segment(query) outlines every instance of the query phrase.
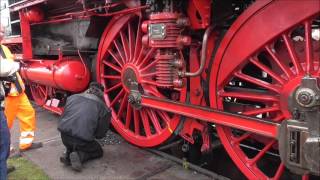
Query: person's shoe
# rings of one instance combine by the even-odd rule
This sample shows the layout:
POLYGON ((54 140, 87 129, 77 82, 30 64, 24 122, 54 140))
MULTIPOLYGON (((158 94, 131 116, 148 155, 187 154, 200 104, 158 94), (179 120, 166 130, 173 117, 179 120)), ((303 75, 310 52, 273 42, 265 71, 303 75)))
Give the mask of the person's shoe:
POLYGON ((82 169, 82 165, 78 152, 72 152, 69 157, 70 157, 71 166, 73 170, 80 172, 82 169))
POLYGON ((70 166, 71 164, 70 158, 68 154, 66 153, 64 153, 60 158, 60 162, 67 166, 70 166))
POLYGON ((33 149, 37 149, 43 147, 43 146, 42 142, 33 142, 29 148, 25 149, 20 149, 21 152, 27 151, 33 149))
POLYGON ((7 174, 11 173, 11 172, 15 171, 15 167, 13 166, 8 166, 7 170, 7 174))

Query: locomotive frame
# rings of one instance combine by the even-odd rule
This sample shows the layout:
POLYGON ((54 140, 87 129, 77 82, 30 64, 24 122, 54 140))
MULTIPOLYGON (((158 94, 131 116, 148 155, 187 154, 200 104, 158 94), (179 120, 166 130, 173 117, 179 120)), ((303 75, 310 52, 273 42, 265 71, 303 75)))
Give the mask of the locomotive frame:
POLYGON ((10 11, 19 21, 18 36, 5 39, 2 43, 7 45, 25 65, 21 69, 21 74, 29 86, 33 98, 37 104, 59 114, 63 113, 63 102, 70 94, 83 91, 90 81, 99 81, 105 88, 106 105, 112 109, 112 125, 130 143, 143 147, 153 147, 162 145, 168 141, 176 134, 192 144, 196 133, 200 134, 202 143, 201 152, 210 151, 211 145, 210 141, 212 124, 226 150, 239 169, 250 179, 279 179, 287 169, 299 175, 304 179, 310 178, 308 174, 319 176, 320 172, 320 84, 319 40, 315 35, 319 34, 320 10, 319 1, 313 0, 292 2, 267 0, 253 1, 249 0, 241 2, 233 1, 190 0, 186 1, 167 0, 163 1, 151 0, 141 1, 135 0, 113 1, 71 1, 63 7, 59 1, 41 0, 25 0, 11 3, 10 11), (277 167, 270 167, 272 173, 264 172, 259 164, 269 150, 280 155, 277 167), (259 151, 251 157, 240 145, 248 142, 260 147, 259 151))

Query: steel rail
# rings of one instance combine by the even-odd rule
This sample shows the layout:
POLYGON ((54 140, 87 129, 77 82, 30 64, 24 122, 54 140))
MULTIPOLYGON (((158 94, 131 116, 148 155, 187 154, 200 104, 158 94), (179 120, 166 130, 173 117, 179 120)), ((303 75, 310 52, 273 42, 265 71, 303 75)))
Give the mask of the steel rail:
POLYGON ((237 114, 230 113, 221 111, 206 107, 197 106, 169 100, 149 96, 141 95, 141 105, 143 106, 157 109, 185 116, 201 120, 208 122, 226 126, 231 127, 238 129, 255 133, 268 137, 275 138, 273 139, 278 139, 279 130, 280 128, 280 124, 269 121, 237 114))

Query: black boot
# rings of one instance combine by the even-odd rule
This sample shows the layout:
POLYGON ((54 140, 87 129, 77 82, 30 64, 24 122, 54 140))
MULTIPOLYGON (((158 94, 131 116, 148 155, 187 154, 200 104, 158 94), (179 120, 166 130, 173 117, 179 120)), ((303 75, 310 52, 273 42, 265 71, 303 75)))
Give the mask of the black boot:
POLYGON ((60 162, 67 166, 70 166, 71 164, 70 158, 70 154, 67 150, 67 152, 64 152, 62 156, 60 158, 60 162))
POLYGON ((37 149, 43 147, 43 146, 42 142, 33 142, 29 148, 25 149, 20 149, 20 152, 24 152, 32 149, 37 149))
POLYGON ((79 155, 78 152, 75 151, 70 154, 70 159, 71 165, 73 170, 78 171, 80 172, 82 169, 82 163, 79 155))

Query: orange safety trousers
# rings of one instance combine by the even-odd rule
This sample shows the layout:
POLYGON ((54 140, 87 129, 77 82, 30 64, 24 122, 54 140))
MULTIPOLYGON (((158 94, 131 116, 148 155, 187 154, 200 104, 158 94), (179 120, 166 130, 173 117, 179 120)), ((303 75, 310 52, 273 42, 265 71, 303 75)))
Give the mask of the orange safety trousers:
POLYGON ((35 124, 35 111, 32 106, 28 98, 24 92, 22 92, 22 93, 16 96, 10 96, 10 95, 5 98, 5 114, 7 118, 8 126, 10 130, 13 125, 15 118, 18 118, 20 127, 20 131, 19 148, 22 150, 28 149, 31 146, 34 139, 34 134, 36 125, 35 124))

